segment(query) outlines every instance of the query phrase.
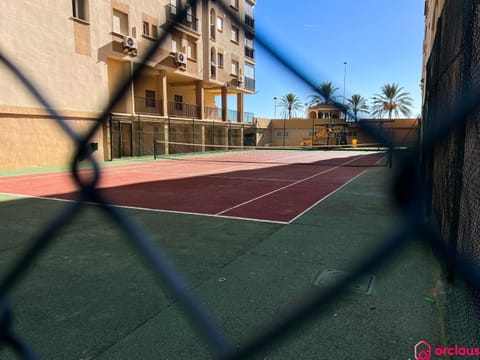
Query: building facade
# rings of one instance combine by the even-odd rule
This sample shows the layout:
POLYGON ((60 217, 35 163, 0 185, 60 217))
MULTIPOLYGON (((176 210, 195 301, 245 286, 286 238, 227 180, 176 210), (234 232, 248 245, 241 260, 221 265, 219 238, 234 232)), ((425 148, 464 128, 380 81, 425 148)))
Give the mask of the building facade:
POLYGON ((425 100, 426 76, 426 71, 427 65, 433 46, 435 38, 438 28, 438 21, 441 15, 445 2, 445 0, 425 0, 424 10, 425 24, 425 28, 423 46, 423 54, 422 77, 421 81, 422 89, 422 99, 425 100))
MULTIPOLYGON (((214 0, 197 1, 194 7, 185 0, 115 0, 104 1, 82 0, 63 1, 47 0, 41 2, 30 0, 25 1, 5 0, 0 5, 0 30, 2 34, 1 52, 19 67, 79 135, 87 132, 104 111, 106 104, 116 99, 118 89, 136 70, 151 47, 161 38, 160 44, 141 73, 117 101, 100 129, 91 140, 98 149, 94 155, 101 161, 123 156, 147 155, 155 140, 189 142, 208 142, 210 135, 219 144, 238 137, 242 143, 243 131, 252 125, 253 115, 244 110, 244 97, 255 93, 254 9, 256 0, 225 0, 225 6, 214 0), (235 109, 228 109, 229 97, 236 97, 235 109), (241 135, 233 137, 228 132, 237 132, 241 135)), ((74 144, 52 120, 47 112, 5 66, 0 66, 0 75, 3 80, 0 89, 0 169, 8 169, 64 165, 71 160, 74 144)))

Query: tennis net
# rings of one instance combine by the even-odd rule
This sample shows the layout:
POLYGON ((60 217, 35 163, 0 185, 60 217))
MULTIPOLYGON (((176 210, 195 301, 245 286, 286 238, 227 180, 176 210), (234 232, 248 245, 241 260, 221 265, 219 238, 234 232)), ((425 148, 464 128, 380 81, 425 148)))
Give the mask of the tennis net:
POLYGON ((280 164, 303 164, 337 166, 357 166, 364 167, 388 165, 391 160, 387 150, 380 148, 358 148, 350 146, 310 146, 306 147, 296 146, 291 147, 277 146, 248 146, 208 144, 198 144, 179 142, 169 142, 157 140, 154 144, 154 159, 168 159, 213 162, 234 162, 280 164))

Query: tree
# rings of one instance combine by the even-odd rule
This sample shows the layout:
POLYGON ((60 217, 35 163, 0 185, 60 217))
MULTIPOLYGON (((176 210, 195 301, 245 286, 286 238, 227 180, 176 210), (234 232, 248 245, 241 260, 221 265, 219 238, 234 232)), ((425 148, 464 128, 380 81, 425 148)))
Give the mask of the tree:
POLYGON ((285 118, 287 115, 290 120, 296 113, 296 111, 301 111, 303 108, 303 104, 299 97, 296 95, 292 93, 288 93, 281 98, 279 106, 283 107, 282 114, 285 118))
POLYGON ((384 85, 381 89, 381 94, 376 94, 373 100, 373 105, 371 113, 374 117, 382 117, 387 114, 389 119, 392 119, 392 114, 399 118, 400 114, 408 117, 411 114, 412 100, 408 92, 404 92, 402 87, 395 83, 384 85))
POLYGON ((358 94, 353 94, 350 99, 347 99, 348 103, 348 105, 352 110, 354 114, 354 119, 356 123, 358 120, 357 116, 358 112, 367 112, 368 110, 367 99, 358 94))
POLYGON ((335 92, 339 90, 337 87, 333 86, 332 82, 324 82, 314 89, 317 91, 317 94, 310 95, 309 97, 311 100, 311 105, 315 105, 323 103, 328 104, 332 103, 335 97, 335 92))

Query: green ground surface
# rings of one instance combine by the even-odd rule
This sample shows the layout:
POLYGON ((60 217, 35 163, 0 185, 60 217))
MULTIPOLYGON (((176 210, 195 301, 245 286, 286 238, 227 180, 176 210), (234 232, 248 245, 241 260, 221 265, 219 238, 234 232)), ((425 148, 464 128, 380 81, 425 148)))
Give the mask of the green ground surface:
MULTIPOLYGON (((389 198, 390 169, 382 167, 371 169, 289 225, 134 210, 124 212, 140 224, 164 250, 191 285, 196 295, 209 307, 235 345, 239 345, 259 330, 272 325, 309 293, 322 290, 314 284, 319 274, 328 269, 347 270, 375 247, 397 222, 397 213, 389 198)), ((203 341, 190 326, 172 296, 165 291, 129 244, 129 240, 96 206, 89 206, 65 228, 16 286, 11 296, 14 307, 16 332, 44 359, 208 359, 213 358, 203 341)), ((273 345, 254 359, 413 359, 413 347, 422 338, 433 344, 441 344, 441 329, 437 305, 424 300, 433 294, 439 272, 438 266, 428 247, 418 242, 411 243, 370 273, 375 276, 372 293, 365 294, 346 291, 318 316, 312 316, 311 321, 293 329, 289 337, 273 345)), ((63 212, 68 203, 36 199, 17 199, 4 195, 0 197, 0 274, 4 274, 31 242, 33 237, 54 215, 63 212)), ((10 352, 2 350, 0 358, 14 358, 10 352)))

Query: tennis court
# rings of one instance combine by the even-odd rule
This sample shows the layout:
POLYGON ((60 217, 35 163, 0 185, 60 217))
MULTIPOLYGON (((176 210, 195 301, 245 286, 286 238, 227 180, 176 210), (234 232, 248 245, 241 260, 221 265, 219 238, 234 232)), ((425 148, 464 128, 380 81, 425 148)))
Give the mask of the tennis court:
MULTIPOLYGON (((167 211, 288 223, 324 198, 349 182, 368 168, 379 165, 384 157, 383 152, 347 151, 264 150, 248 150, 198 154, 169 157, 152 162, 117 166, 104 168, 99 186, 112 204, 126 207, 162 211, 167 211)), ((12 176, 0 178, 0 193, 64 200, 76 200, 76 187, 68 171, 30 175, 12 176)), ((87 178, 91 175, 90 170, 84 170, 80 173, 87 178)))
MULTIPOLYGON (((120 206, 126 215, 140 224, 188 282, 195 295, 206 305, 225 331, 233 346, 237 347, 276 322, 320 288, 318 276, 332 269, 347 271, 376 247, 395 225, 397 212, 390 197, 389 186, 392 169, 384 165, 384 153, 375 151, 268 151, 178 155, 155 160, 113 164, 103 167, 99 186, 111 203, 120 206)), ((11 297, 14 304, 14 329, 42 359, 212 359, 210 349, 186 318, 176 299, 160 284, 121 230, 94 205, 89 204, 61 232, 15 287, 11 297)), ((369 292, 346 291, 318 318, 291 331, 290 335, 258 355, 259 359, 407 358, 412 356, 415 343, 422 337, 441 342, 440 326, 436 307, 423 299, 435 295, 435 263, 426 245, 415 243, 397 254, 387 265, 373 270, 369 292)), ((67 171, 50 172, 0 177, 0 213, 3 229, 0 235, 0 271, 5 272, 31 244, 32 238, 57 214, 62 213, 76 196, 76 188, 67 171)), ((0 354, 7 359, 15 358, 9 349, 0 354)), ((89 177, 91 171, 84 169, 81 176, 89 177)))

